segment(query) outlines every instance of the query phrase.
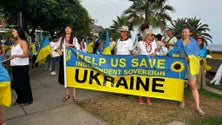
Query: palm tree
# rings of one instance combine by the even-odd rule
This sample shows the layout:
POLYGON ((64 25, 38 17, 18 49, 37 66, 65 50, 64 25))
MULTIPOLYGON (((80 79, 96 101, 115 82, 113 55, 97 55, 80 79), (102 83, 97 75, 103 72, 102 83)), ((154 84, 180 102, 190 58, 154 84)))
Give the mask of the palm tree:
POLYGON ((134 3, 126 10, 124 12, 131 24, 132 24, 135 26, 140 26, 140 28, 142 31, 146 28, 148 28, 151 26, 154 28, 158 28, 158 27, 162 30, 164 30, 166 27, 166 22, 172 20, 168 13, 169 11, 173 12, 175 11, 173 7, 167 4, 164 4, 168 1, 166 0, 128 0, 134 3))
POLYGON ((132 28, 131 24, 130 26, 129 23, 129 22, 127 17, 122 15, 123 16, 118 17, 120 16, 117 16, 117 20, 113 20, 113 25, 112 25, 109 27, 113 30, 117 30, 123 25, 128 25, 131 30, 132 28))
POLYGON ((193 28, 192 36, 195 38, 196 36, 201 35, 203 38, 206 45, 208 45, 208 42, 206 41, 210 41, 212 44, 212 36, 207 32, 210 31, 208 24, 202 24, 200 20, 201 19, 199 19, 195 17, 191 18, 183 18, 175 20, 172 23, 171 21, 171 26, 168 28, 172 29, 172 30, 174 34, 177 38, 181 38, 181 36, 182 28, 186 26, 189 26, 193 28))
POLYGON ((119 30, 122 25, 127 25, 129 28, 129 30, 132 30, 132 26, 128 20, 128 18, 127 17, 122 15, 123 16, 118 17, 120 16, 117 16, 117 20, 113 20, 113 25, 110 26, 110 36, 111 36, 115 39, 120 37, 120 35, 117 31, 119 30))

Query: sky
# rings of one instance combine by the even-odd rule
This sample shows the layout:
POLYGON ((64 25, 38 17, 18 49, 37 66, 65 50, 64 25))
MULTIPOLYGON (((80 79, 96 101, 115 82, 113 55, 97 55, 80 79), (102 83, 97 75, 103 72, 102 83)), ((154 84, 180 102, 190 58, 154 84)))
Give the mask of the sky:
MULTIPOLYGON (((195 17, 200 18, 202 24, 208 24, 211 31, 207 32, 213 37, 212 42, 213 40, 213 44, 222 44, 222 17, 220 13, 221 11, 222 13, 222 6, 221 8, 222 1, 220 0, 214 0, 213 2, 210 0, 168 0, 167 4, 169 4, 174 7, 175 11, 174 13, 169 13, 173 20, 175 20, 179 18, 186 18, 184 17, 190 18, 195 17)), ((88 12, 91 17, 92 18, 96 20, 96 25, 99 25, 105 27, 103 28, 108 28, 113 24, 113 20, 117 20, 117 16, 121 16, 123 13, 123 11, 127 9, 132 4, 127 0, 82 0, 81 4, 86 8, 88 12)), ((154 30, 155 34, 160 33, 160 31, 156 30, 154 30)))

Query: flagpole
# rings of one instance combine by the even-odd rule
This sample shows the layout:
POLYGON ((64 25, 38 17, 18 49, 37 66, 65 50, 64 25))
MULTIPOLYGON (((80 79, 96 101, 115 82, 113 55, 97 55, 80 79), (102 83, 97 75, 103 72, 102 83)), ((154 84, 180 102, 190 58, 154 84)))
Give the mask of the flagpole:
POLYGON ((66 70, 66 47, 64 43, 63 46, 63 51, 64 49, 63 54, 63 62, 64 66, 63 64, 64 68, 63 66, 64 70, 64 83, 65 87, 64 85, 65 89, 67 87, 67 83, 66 79, 67 81, 66 75, 67 77, 66 70))

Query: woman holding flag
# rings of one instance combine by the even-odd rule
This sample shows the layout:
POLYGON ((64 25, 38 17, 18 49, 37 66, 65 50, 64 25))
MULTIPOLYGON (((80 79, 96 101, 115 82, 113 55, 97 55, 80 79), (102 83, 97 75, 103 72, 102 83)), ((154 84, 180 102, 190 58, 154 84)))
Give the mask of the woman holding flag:
MULTIPOLYGON (((64 57, 65 59, 63 52, 64 54, 65 48, 72 47, 77 50, 80 50, 80 43, 79 45, 78 41, 76 37, 74 37, 73 29, 72 25, 68 24, 69 25, 66 25, 65 29, 62 35, 62 37, 60 37, 57 43, 58 47, 56 50, 56 52, 58 52, 61 57, 60 58, 60 66, 59 73, 58 82, 63 85, 65 84, 64 73, 64 64, 65 62, 64 57)), ((68 101, 70 98, 69 88, 65 86, 66 87, 65 90, 66 95, 63 99, 63 101, 68 101)), ((78 100, 76 92, 76 89, 74 88, 72 88, 73 100, 75 102, 79 101, 78 100)))
MULTIPOLYGON (((192 93, 196 106, 196 110, 199 115, 204 116, 205 114, 201 108, 200 107, 199 93, 197 87, 196 79, 196 75, 198 74, 200 66, 199 62, 200 60, 199 55, 200 57, 200 49, 197 42, 194 38, 191 37, 192 32, 192 28, 187 26, 183 28, 182 33, 182 38, 177 41, 172 51, 174 57, 175 54, 179 55, 179 57, 184 57, 189 63, 188 67, 187 68, 186 76, 188 79, 190 88, 191 88, 192 93)), ((185 104, 185 100, 184 100, 180 103, 179 107, 184 108, 185 104)))
POLYGON ((9 57, 10 61, 10 64, 12 68, 13 76, 13 85, 15 88, 15 89, 17 96, 16 102, 12 105, 16 105, 18 104, 21 106, 25 106, 31 104, 33 101, 32 93, 31 88, 29 74, 29 62, 28 45, 26 37, 22 27, 18 26, 17 26, 13 28, 12 33, 12 34, 16 41, 15 42, 11 49, 11 56, 9 57))

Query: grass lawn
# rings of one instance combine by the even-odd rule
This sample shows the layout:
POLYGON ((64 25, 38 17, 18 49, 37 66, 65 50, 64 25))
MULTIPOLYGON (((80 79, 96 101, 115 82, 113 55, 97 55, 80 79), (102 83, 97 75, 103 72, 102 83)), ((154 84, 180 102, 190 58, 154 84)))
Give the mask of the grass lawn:
POLYGON ((185 92, 184 97, 185 97, 186 105, 184 109, 182 109, 178 106, 179 102, 152 98, 152 105, 145 105, 147 104, 139 105, 137 102, 137 97, 133 96, 129 96, 128 98, 124 98, 115 94, 111 93, 104 94, 104 95, 99 97, 87 100, 78 103, 79 106, 81 106, 93 114, 99 117, 111 125, 164 125, 170 122, 175 121, 180 121, 190 125, 222 125, 222 96, 208 92, 202 89, 200 91, 200 102, 202 108, 206 114, 203 118, 196 113, 195 108, 194 101, 192 97, 191 91, 189 88, 185 88, 185 92))

